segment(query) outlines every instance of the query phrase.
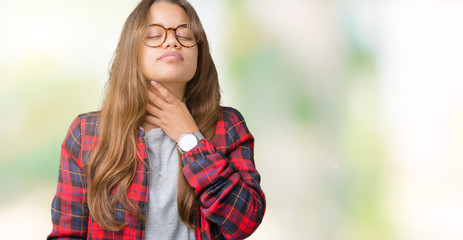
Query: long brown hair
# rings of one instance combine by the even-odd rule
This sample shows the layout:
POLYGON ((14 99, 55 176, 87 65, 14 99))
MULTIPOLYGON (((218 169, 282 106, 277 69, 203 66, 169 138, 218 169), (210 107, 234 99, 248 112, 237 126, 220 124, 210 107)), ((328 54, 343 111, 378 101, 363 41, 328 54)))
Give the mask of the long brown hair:
MULTIPOLYGON (((137 154, 136 135, 138 127, 143 121, 148 101, 147 96, 148 80, 141 74, 138 63, 138 52, 148 21, 149 7, 158 0, 142 0, 129 16, 125 23, 110 71, 107 94, 100 114, 99 143, 86 166, 88 183, 88 204, 90 213, 95 221, 108 230, 114 231, 121 230, 126 224, 118 221, 115 216, 116 203, 121 203, 130 213, 144 221, 146 217, 143 212, 128 199, 128 189, 134 178, 137 164, 148 164, 146 163, 137 163, 137 154), (113 192, 114 196, 110 196, 113 192)), ((183 8, 188 16, 190 23, 200 39, 198 46, 198 63, 195 75, 187 84, 184 97, 188 108, 203 135, 210 140, 214 140, 215 131, 220 111, 220 93, 217 72, 209 51, 209 46, 204 30, 195 10, 186 0, 160 0, 175 4, 183 8)), ((177 202, 178 212, 181 219, 188 227, 194 228, 194 216, 199 212, 199 202, 194 191, 189 185, 182 172, 183 165, 179 159, 179 176, 177 202)))

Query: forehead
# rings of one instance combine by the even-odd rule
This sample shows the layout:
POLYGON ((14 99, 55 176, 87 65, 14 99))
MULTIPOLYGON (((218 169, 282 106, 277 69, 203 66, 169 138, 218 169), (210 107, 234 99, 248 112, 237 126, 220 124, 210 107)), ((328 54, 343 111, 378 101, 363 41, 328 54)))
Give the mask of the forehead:
POLYGON ((183 8, 175 4, 161 1, 155 3, 150 7, 148 19, 148 24, 160 24, 166 27, 176 27, 182 24, 187 24, 189 23, 187 15, 183 8))

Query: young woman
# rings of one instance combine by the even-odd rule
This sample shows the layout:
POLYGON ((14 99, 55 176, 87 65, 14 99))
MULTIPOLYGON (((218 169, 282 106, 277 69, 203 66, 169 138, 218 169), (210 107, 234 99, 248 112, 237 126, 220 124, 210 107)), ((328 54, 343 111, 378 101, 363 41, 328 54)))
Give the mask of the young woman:
POLYGON ((264 194, 260 186, 260 176, 254 165, 253 152, 254 140, 241 114, 236 109, 219 106, 220 94, 217 73, 209 51, 207 39, 199 19, 191 5, 184 0, 143 0, 128 17, 123 29, 109 77, 109 88, 102 110, 80 115, 74 120, 62 145, 57 191, 52 203, 52 214, 53 230, 47 239, 242 239, 253 233, 262 221, 266 206, 264 194))

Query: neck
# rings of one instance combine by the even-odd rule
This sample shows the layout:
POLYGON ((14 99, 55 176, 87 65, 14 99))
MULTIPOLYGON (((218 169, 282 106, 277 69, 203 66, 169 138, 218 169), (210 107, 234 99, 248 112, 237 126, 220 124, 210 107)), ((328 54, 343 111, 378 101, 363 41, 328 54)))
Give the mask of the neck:
MULTIPOLYGON (((186 83, 180 83, 160 82, 163 86, 169 90, 176 98, 182 101, 183 101, 185 91, 186 87, 186 83)), ((150 90, 159 96, 160 96, 159 92, 150 84, 150 90)))
MULTIPOLYGON (((182 101, 183 101, 186 85, 185 83, 170 83, 160 82, 163 86, 167 88, 176 98, 182 101)), ((145 120, 142 124, 143 129, 147 132, 151 130, 160 127, 146 121, 145 120)), ((159 97, 163 98, 159 92, 155 87, 150 84, 149 85, 149 90, 155 94, 159 97)))

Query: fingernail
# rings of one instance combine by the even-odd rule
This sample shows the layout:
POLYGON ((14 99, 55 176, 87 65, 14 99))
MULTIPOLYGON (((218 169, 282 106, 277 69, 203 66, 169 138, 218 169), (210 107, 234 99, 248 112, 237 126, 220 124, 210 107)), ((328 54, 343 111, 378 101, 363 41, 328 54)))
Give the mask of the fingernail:
POLYGON ((152 86, 153 85, 157 85, 158 83, 155 81, 151 81, 152 86))

